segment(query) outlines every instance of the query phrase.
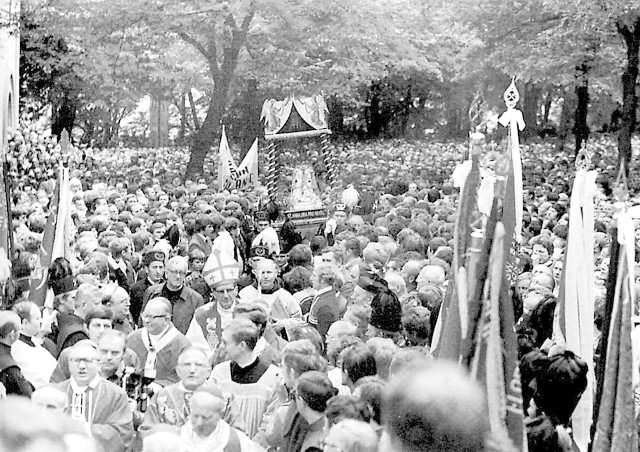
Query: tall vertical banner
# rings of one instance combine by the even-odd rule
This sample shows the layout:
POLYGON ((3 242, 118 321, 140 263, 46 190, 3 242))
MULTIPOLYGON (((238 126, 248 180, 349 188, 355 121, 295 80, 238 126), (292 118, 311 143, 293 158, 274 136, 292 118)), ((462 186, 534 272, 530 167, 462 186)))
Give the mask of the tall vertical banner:
MULTIPOLYGON (((605 320, 609 320, 608 333, 605 338, 606 342, 606 355, 603 365, 602 380, 599 384, 599 390, 596 396, 596 407, 597 415, 592 450, 599 452, 636 452, 638 448, 637 427, 635 412, 632 376, 633 372, 633 355, 631 339, 631 324, 632 306, 635 300, 634 285, 634 256, 635 252, 633 223, 622 202, 616 202, 617 232, 613 239, 617 241, 619 246, 615 287, 611 299, 607 293, 607 309, 610 313, 605 320)), ((617 265, 611 261, 611 266, 617 265)))
MULTIPOLYGON (((593 363, 594 279, 593 246, 594 242, 594 209, 593 198, 595 191, 596 171, 587 171, 587 165, 579 164, 571 193, 569 216, 569 228, 565 256, 564 270, 561 278, 558 298, 554 318, 553 339, 555 344, 565 344, 567 349, 579 356, 587 363, 593 363)), ((590 440, 590 431, 593 414, 593 391, 594 377, 593 366, 589 366, 586 389, 580 400, 572 417, 572 426, 574 439, 580 451, 587 452, 590 440)), ((579 157, 576 162, 583 162, 579 157)))
MULTIPOLYGON (((47 280, 48 268, 53 260, 59 257, 70 259, 69 241, 71 220, 70 215, 70 208, 69 169, 60 163, 57 181, 52 199, 49 204, 49 213, 46 222, 39 254, 36 263, 35 271, 30 282, 29 300, 34 302, 40 306, 44 306, 48 287, 47 280)), ((68 153, 69 140, 67 132, 63 131, 60 142, 63 155, 68 153)))

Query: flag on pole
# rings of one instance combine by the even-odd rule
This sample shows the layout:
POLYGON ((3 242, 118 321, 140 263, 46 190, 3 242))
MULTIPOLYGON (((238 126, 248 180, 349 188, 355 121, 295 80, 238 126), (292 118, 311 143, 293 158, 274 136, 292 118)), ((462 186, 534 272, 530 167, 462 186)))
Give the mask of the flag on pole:
POLYGON ((255 184, 258 178, 258 139, 256 138, 248 152, 238 168, 233 159, 228 143, 224 126, 223 127, 219 150, 219 157, 220 157, 218 174, 220 190, 244 189, 255 184))
POLYGON ((461 342, 466 336, 468 328, 468 297, 469 293, 468 278, 469 268, 466 261, 467 251, 472 239, 472 223, 474 219, 474 213, 477 209, 477 192, 480 179, 479 162, 484 134, 472 134, 471 141, 471 168, 465 180, 460 198, 454 232, 454 254, 451 272, 452 272, 438 318, 432 341, 432 353, 435 358, 448 359, 458 362, 459 358, 461 342))
POLYGON ((222 128, 222 133, 219 148, 219 162, 218 179, 220 191, 224 190, 227 181, 238 171, 232 157, 226 135, 225 125, 222 128))
MULTIPOLYGON (((43 234, 39 255, 36 261, 35 270, 30 282, 29 300, 34 302, 40 306, 44 306, 48 287, 47 280, 47 273, 51 262, 60 256, 70 260, 69 238, 71 221, 70 208, 69 169, 61 163, 59 166, 57 182, 55 187, 53 196, 49 204, 49 212, 43 234)), ((69 140, 67 131, 63 131, 60 143, 62 150, 62 155, 68 154, 69 140)))
POLYGON ((0 161, 0 191, 2 192, 0 195, 0 256, 3 252, 4 256, 10 259, 11 258, 12 244, 12 229, 10 203, 9 190, 9 184, 6 178, 6 163, 0 161))
MULTIPOLYGON (((594 240, 594 211, 593 198, 595 191, 596 171, 588 171, 584 165, 577 169, 571 195, 569 218, 569 228, 565 256, 564 270, 562 274, 554 318, 553 331, 553 340, 555 344, 565 344, 567 348, 588 363, 593 363, 594 279, 593 244, 594 240)), ((587 378, 587 387, 578 404, 572 417, 573 437, 580 451, 587 452, 590 440, 590 431, 593 414, 593 389, 594 377, 593 366, 589 366, 587 378)))
POLYGON ((605 346, 606 354, 600 385, 603 391, 597 393, 595 402, 597 414, 592 450, 600 452, 634 452, 638 451, 637 426, 635 419, 634 394, 632 381, 633 367, 631 336, 631 325, 632 305, 635 299, 634 286, 634 255, 635 251, 633 223, 622 202, 617 202, 615 207, 617 215, 617 233, 615 238, 619 247, 618 253, 616 283, 612 299, 607 294, 607 302, 612 302, 607 308, 611 312, 605 346))

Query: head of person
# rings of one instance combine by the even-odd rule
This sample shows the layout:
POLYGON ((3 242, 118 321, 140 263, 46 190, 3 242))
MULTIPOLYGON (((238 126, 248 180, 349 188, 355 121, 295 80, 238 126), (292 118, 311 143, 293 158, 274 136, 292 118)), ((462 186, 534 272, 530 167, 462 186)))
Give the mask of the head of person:
POLYGON ((152 431, 151 433, 143 438, 142 445, 142 452, 173 452, 180 449, 182 441, 179 434, 167 431, 152 431))
POLYGON ((82 341, 71 347, 69 354, 69 367, 70 375, 79 386, 87 386, 98 375, 100 368, 100 356, 96 347, 92 344, 86 341, 82 341))
POLYGON ((232 320, 225 328, 222 334, 221 344, 223 348, 225 359, 237 362, 237 361, 247 359, 253 355, 253 351, 260 337, 260 331, 257 325, 245 317, 239 317, 232 320))
POLYGON ((431 319, 430 310, 422 306, 413 306, 415 307, 410 307, 402 314, 402 324, 405 340, 408 345, 420 346, 429 345, 431 334, 431 319))
POLYGON ((100 361, 100 374, 106 378, 107 377, 115 374, 124 364, 124 357, 126 346, 126 336, 120 331, 111 329, 104 332, 104 333, 97 342, 100 361))
POLYGON ((357 336, 357 326, 351 322, 344 320, 338 320, 331 324, 325 336, 326 350, 328 358, 336 358, 336 346, 340 339, 345 336, 357 336))
POLYGON ((166 330, 171 324, 172 307, 171 306, 170 301, 163 297, 157 297, 149 300, 142 313, 141 318, 144 326, 150 334, 157 335, 166 330))
POLYGON ((332 426, 329 430, 324 442, 324 452, 377 452, 378 448, 378 436, 374 428, 371 424, 355 419, 344 419, 332 426))
POLYGON ((301 266, 302 267, 311 267, 313 262, 313 254, 309 246, 302 244, 298 244, 291 249, 288 254, 288 261, 290 266, 293 267, 301 266))
POLYGON ((530 292, 534 292, 541 295, 548 295, 552 293, 555 287, 555 281, 552 275, 544 273, 537 273, 532 279, 529 288, 530 292))
POLYGON ((28 301, 22 301, 13 306, 12 310, 20 317, 21 323, 21 334, 22 334, 28 337, 32 337, 38 334, 41 328, 42 318, 41 312, 38 306, 34 302, 28 301))
MULTIPOLYGON (((41 451, 54 452, 68 452, 68 448, 65 436, 64 425, 62 421, 64 417, 40 408, 27 398, 21 397, 9 397, 0 403, 0 451, 23 452, 37 452, 41 451)), ((92 452, 91 448, 82 450, 92 452)))
POLYGON ((54 294, 53 307, 59 312, 65 314, 70 314, 75 312, 75 299, 78 287, 73 276, 68 276, 55 281, 50 284, 54 294))
POLYGON ((188 262, 183 256, 175 256, 167 261, 165 271, 167 289, 172 290, 179 290, 184 284, 188 268, 188 262))
POLYGON ((189 418, 194 432, 198 436, 202 438, 207 437, 213 433, 222 417, 226 404, 223 393, 215 386, 209 384, 198 387, 194 392, 191 399, 191 410, 189 418))
POLYGON ((398 350, 398 348, 392 339, 376 337, 368 340, 366 344, 373 355, 376 363, 377 373, 378 376, 383 379, 387 379, 389 375, 389 368, 393 357, 398 350))
POLYGON ((128 238, 120 237, 113 240, 109 243, 109 250, 112 256, 116 261, 122 258, 126 260, 130 260, 132 256, 133 248, 132 242, 128 238))
POLYGON ((376 293, 371 303, 371 315, 369 321, 368 329, 366 334, 368 338, 377 337, 392 337, 401 331, 402 306, 396 295, 391 290, 381 290, 376 293))
POLYGON ((536 376, 536 390, 533 397, 536 404, 550 419, 554 425, 568 425, 570 418, 587 386, 587 378, 588 366, 586 362, 569 350, 563 353, 549 357, 547 368, 536 376))
POLYGON ((295 389, 295 383, 300 375, 308 371, 316 371, 325 372, 327 368, 326 360, 320 356, 316 348, 312 342, 307 339, 303 339, 290 342, 282 349, 281 360, 281 368, 283 372, 284 381, 287 388, 291 389, 295 389))
POLYGON ((485 435, 488 431, 485 403, 481 389, 459 367, 446 363, 436 363, 431 366, 402 373, 390 381, 383 400, 382 420, 385 427, 385 439, 388 443, 383 450, 410 452, 425 451, 468 452, 484 450, 485 435))
POLYGON ((165 234, 167 229, 165 224, 160 222, 155 222, 150 226, 149 230, 151 233, 155 242, 161 239, 165 234))
POLYGON ((360 241, 356 237, 352 237, 343 241, 342 244, 343 260, 346 264, 350 260, 357 258, 362 256, 362 249, 360 241))
POLYGON ((425 265, 420 271, 416 279, 418 291, 423 287, 431 284, 441 288, 444 286, 445 278, 445 273, 444 269, 440 266, 436 265, 425 265))
POLYGON ((390 257, 388 251, 382 244, 375 242, 370 242, 362 251, 364 262, 372 273, 380 275, 383 275, 385 269, 390 257))
POLYGON ((340 395, 328 400, 325 413, 328 428, 345 419, 353 419, 368 423, 371 418, 371 413, 366 402, 355 396, 340 396, 340 395))
POLYGON ((269 323, 269 314, 267 310, 267 307, 259 302, 252 302, 250 303, 243 303, 239 305, 234 309, 233 316, 235 318, 246 318, 253 322, 258 327, 260 336, 264 335, 266 329, 269 323))
POLYGON ((180 380, 186 389, 190 391, 194 391, 205 383, 211 372, 211 366, 208 358, 205 352, 201 348, 192 347, 184 350, 179 356, 176 371, 180 380))
POLYGON ((330 265, 321 265, 314 270, 313 286, 315 290, 321 290, 329 287, 333 290, 339 290, 342 285, 342 278, 337 267, 330 265))
POLYGON ((341 352, 339 358, 341 362, 343 384, 355 387, 359 379, 366 376, 373 376, 377 374, 377 366, 373 352, 366 345, 362 344, 347 348, 341 352))
POLYGON ((227 310, 232 309, 238 297, 238 288, 237 283, 242 269, 238 262, 231 256, 217 252, 213 252, 207 259, 202 271, 203 278, 211 289, 214 298, 219 308, 227 310))
POLYGON ((404 280, 407 287, 416 287, 412 285, 414 285, 422 267, 421 261, 417 260, 408 260, 402 267, 401 271, 401 275, 404 280))
POLYGON ((74 313, 84 319, 90 311, 101 305, 102 299, 102 292, 99 286, 87 283, 82 283, 78 288, 74 300, 74 304, 75 308, 74 313))
POLYGON ((0 342, 6 345, 11 345, 16 342, 19 338, 22 326, 22 322, 20 316, 16 313, 12 311, 0 311, 0 342))
POLYGON ((103 287, 103 304, 112 310, 114 319, 123 319, 128 315, 130 304, 130 297, 126 290, 115 284, 103 287))
POLYGON ((85 314, 83 327, 90 340, 97 344, 100 339, 105 332, 112 329, 114 316, 112 311, 109 307, 102 305, 98 305, 85 314))
POLYGON ((299 413, 300 412, 304 418, 309 412, 324 413, 328 400, 337 395, 338 391, 333 385, 326 373, 317 371, 309 371, 300 375, 296 383, 295 394, 296 405, 299 413))
POLYGON ((164 276, 165 262, 165 254, 161 251, 150 251, 144 255, 143 260, 143 264, 147 272, 148 277, 153 283, 157 283, 161 282, 164 276))
POLYGON ((425 353, 424 347, 405 347, 399 349, 392 359, 389 368, 389 378, 393 378, 401 373, 415 368, 420 369, 425 366, 428 366, 431 362, 431 357, 425 353))
POLYGON ((257 280, 260 287, 264 290, 272 290, 275 286, 279 270, 277 264, 273 260, 269 259, 260 259, 256 264, 254 271, 257 280))
POLYGON ((354 324, 357 328, 355 335, 363 339, 366 337, 366 333, 368 329, 371 314, 371 310, 370 306, 366 305, 359 305, 355 304, 348 308, 343 317, 343 319, 349 322, 354 324))
POLYGON ((383 394, 386 386, 386 381, 378 376, 371 376, 369 377, 364 377, 359 380, 355 391, 362 401, 366 402, 371 412, 372 420, 379 425, 382 423, 381 416, 383 394))
POLYGON ((65 393, 52 386, 44 386, 32 392, 31 400, 35 406, 61 414, 63 413, 68 404, 68 399, 65 393))
POLYGON ((553 253, 553 241, 546 237, 538 237, 537 241, 533 244, 531 257, 534 266, 537 265, 546 264, 549 260, 553 253))

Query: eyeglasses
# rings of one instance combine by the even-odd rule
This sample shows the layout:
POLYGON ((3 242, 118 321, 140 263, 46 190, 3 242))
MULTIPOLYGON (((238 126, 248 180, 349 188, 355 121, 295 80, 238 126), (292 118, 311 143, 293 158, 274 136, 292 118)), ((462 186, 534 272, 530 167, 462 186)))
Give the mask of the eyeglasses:
POLYGON ((183 270, 174 270, 166 269, 166 272, 172 274, 179 276, 185 276, 187 272, 183 270))
POLYGON ((195 367, 198 369, 205 369, 209 367, 207 364, 199 363, 179 363, 178 366, 184 368, 188 368, 195 367))
POLYGON ((223 294, 235 291, 237 290, 237 286, 232 287, 234 288, 222 289, 215 289, 215 292, 219 294, 223 294))
POLYGON ((82 364, 80 363, 91 364, 96 362, 99 360, 96 358, 70 358, 69 361, 74 364, 82 364))
POLYGON ((150 322, 156 319, 165 318, 169 316, 165 315, 152 315, 154 316, 148 315, 147 315, 140 316, 144 322, 150 322))

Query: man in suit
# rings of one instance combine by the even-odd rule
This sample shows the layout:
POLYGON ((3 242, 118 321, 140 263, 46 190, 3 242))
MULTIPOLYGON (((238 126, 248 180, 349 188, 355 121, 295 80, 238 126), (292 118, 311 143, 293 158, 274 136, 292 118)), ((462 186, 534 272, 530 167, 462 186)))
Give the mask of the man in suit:
POLYGON ((0 311, 0 382, 5 388, 8 395, 12 394, 30 397, 33 391, 32 385, 27 381, 22 373, 20 368, 16 363, 11 353, 11 346, 19 339, 21 327, 21 321, 19 316, 15 312, 9 311, 0 311))

